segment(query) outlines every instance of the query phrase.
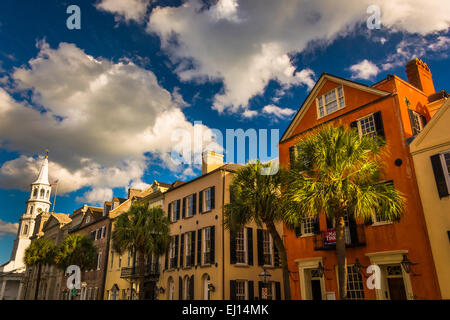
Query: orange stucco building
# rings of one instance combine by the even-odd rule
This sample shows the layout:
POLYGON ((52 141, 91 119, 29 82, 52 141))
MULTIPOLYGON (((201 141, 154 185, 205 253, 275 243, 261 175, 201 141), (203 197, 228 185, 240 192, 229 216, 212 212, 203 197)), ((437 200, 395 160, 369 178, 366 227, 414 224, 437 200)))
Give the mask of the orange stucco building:
MULTIPOLYGON (((280 163, 289 168, 290 158, 295 156, 295 145, 298 138, 321 124, 338 122, 358 129, 361 135, 375 133, 385 138, 388 153, 383 181, 392 182, 407 198, 407 211, 399 222, 381 221, 374 216, 371 223, 347 219, 346 224, 347 262, 348 266, 348 299, 441 299, 440 292, 430 246, 411 156, 408 145, 413 137, 419 133, 448 96, 445 91, 436 93, 429 68, 420 60, 416 59, 409 62, 406 67, 408 82, 392 74, 371 87, 327 74, 321 76, 280 140, 279 149, 280 163), (381 287, 377 289, 368 289, 366 267, 374 264, 379 265, 381 272, 381 287), (362 273, 353 267, 357 261, 364 267, 362 273), (405 261, 411 262, 410 269, 405 261)), ((333 238, 333 221, 328 221, 323 215, 317 220, 305 220, 295 231, 285 228, 284 232, 291 277, 291 287, 293 299, 338 299, 337 262, 333 238)))

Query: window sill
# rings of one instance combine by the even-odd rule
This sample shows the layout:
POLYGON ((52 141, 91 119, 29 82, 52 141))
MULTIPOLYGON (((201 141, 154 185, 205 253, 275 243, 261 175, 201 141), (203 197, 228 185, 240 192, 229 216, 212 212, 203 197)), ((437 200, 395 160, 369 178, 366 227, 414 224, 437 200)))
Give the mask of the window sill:
POLYGON ((371 225, 374 226, 379 226, 390 225, 394 223, 390 221, 384 221, 382 222, 375 222, 371 225))
POLYGON ((312 237, 316 234, 312 233, 306 233, 308 234, 303 234, 298 238, 303 238, 312 237))
POLYGON ((235 263, 237 264, 233 264, 237 267, 243 268, 247 268, 250 266, 246 263, 235 263))
POLYGON ((199 213, 201 214, 205 214, 210 212, 214 209, 209 209, 209 210, 201 212, 199 213))

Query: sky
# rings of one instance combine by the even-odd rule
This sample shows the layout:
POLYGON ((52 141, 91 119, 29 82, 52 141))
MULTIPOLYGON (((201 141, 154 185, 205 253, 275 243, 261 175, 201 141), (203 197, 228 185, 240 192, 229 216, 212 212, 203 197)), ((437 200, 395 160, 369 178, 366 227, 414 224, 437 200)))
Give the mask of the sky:
MULTIPOLYGON (((393 73, 406 80, 405 63, 416 57, 423 59, 431 69, 436 90, 449 89, 450 2, 437 0, 193 0, 177 1, 131 0, 62 1, 2 0, 0 4, 0 202, 0 264, 9 259, 20 216, 24 213, 30 185, 37 177, 45 149, 49 149, 50 181, 59 180, 55 212, 71 213, 84 204, 99 205, 115 196, 124 197, 129 188, 144 188, 156 180, 169 183, 179 180, 189 180, 201 174, 201 164, 189 160, 203 150, 230 151, 225 145, 227 130, 269 130, 268 138, 281 136, 320 75, 325 72, 370 85, 393 73), (175 162, 171 152, 182 153, 181 161, 175 162)), ((227 156, 225 161, 242 163, 254 157, 247 141, 243 158, 227 156)), ((262 160, 278 158, 275 145, 258 157, 262 160)))

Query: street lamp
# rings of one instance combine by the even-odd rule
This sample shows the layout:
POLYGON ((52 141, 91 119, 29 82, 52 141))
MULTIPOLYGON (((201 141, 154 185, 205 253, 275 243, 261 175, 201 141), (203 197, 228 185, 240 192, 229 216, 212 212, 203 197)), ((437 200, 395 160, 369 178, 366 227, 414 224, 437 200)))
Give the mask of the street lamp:
POLYGON ((319 278, 320 277, 323 277, 324 273, 324 268, 321 262, 318 263, 318 268, 316 269, 318 273, 319 278))
POLYGON ((353 268, 356 273, 361 274, 363 267, 358 258, 356 258, 355 261, 353 268))
POLYGON ((269 282, 269 280, 271 276, 271 274, 267 272, 268 271, 264 268, 262 272, 261 273, 260 272, 258 276, 263 279, 264 284, 268 284, 269 282))
POLYGON ((404 268, 405 272, 409 274, 411 271, 411 267, 412 265, 416 265, 418 263, 414 263, 412 262, 408 259, 406 254, 403 254, 403 260, 401 262, 402 267, 404 268))

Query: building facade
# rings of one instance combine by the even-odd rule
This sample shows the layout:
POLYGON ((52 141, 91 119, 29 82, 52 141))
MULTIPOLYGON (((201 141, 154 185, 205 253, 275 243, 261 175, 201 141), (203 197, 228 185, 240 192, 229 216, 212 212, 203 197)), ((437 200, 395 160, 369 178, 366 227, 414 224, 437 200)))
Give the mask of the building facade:
MULTIPOLYGON (((277 253, 269 233, 253 223, 248 225, 233 238, 224 226, 224 205, 230 201, 229 188, 239 164, 223 164, 223 156, 209 151, 203 158, 202 176, 187 182, 174 185, 164 193, 164 209, 171 223, 171 232, 172 240, 170 248, 163 258, 163 268, 158 284, 159 300, 218 300, 237 299, 242 300, 267 299, 282 299, 282 271, 279 265, 277 253), (258 275, 265 270, 271 275, 271 281, 266 285, 258 275)), ((282 234, 282 226, 278 224, 277 229, 282 234)))
POLYGON ((443 299, 450 299, 450 274, 449 270, 450 260, 450 250, 449 246, 450 236, 450 126, 450 100, 448 100, 435 114, 422 132, 417 135, 410 146, 411 153, 413 158, 416 176, 425 217, 432 252, 435 263, 441 294, 443 299))
MULTIPOLYGON (((280 164, 289 167, 291 158, 295 157, 295 143, 311 130, 323 124, 340 123, 357 129, 360 135, 375 134, 385 138, 388 152, 384 177, 381 182, 393 183, 396 188, 406 196, 407 206, 406 213, 399 222, 383 221, 375 215, 368 225, 350 218, 346 220, 348 279, 348 299, 437 299, 441 297, 416 180, 413 163, 408 144, 411 138, 423 129, 437 105, 441 104, 446 100, 435 93, 430 70, 422 61, 415 59, 407 64, 408 82, 392 74, 372 87, 327 74, 321 76, 282 137, 279 146, 280 164), (365 267, 362 272, 357 272, 358 268, 352 268, 358 261, 362 266, 379 265, 381 270, 381 288, 373 290, 367 289, 365 267), (409 262, 415 263, 409 268, 404 268, 409 262)), ((308 219, 303 221, 302 225, 294 231, 285 228, 285 242, 291 274, 291 290, 294 299, 335 299, 339 296, 337 276, 337 261, 334 242, 327 237, 333 232, 334 223, 321 214, 318 220, 308 219)))

